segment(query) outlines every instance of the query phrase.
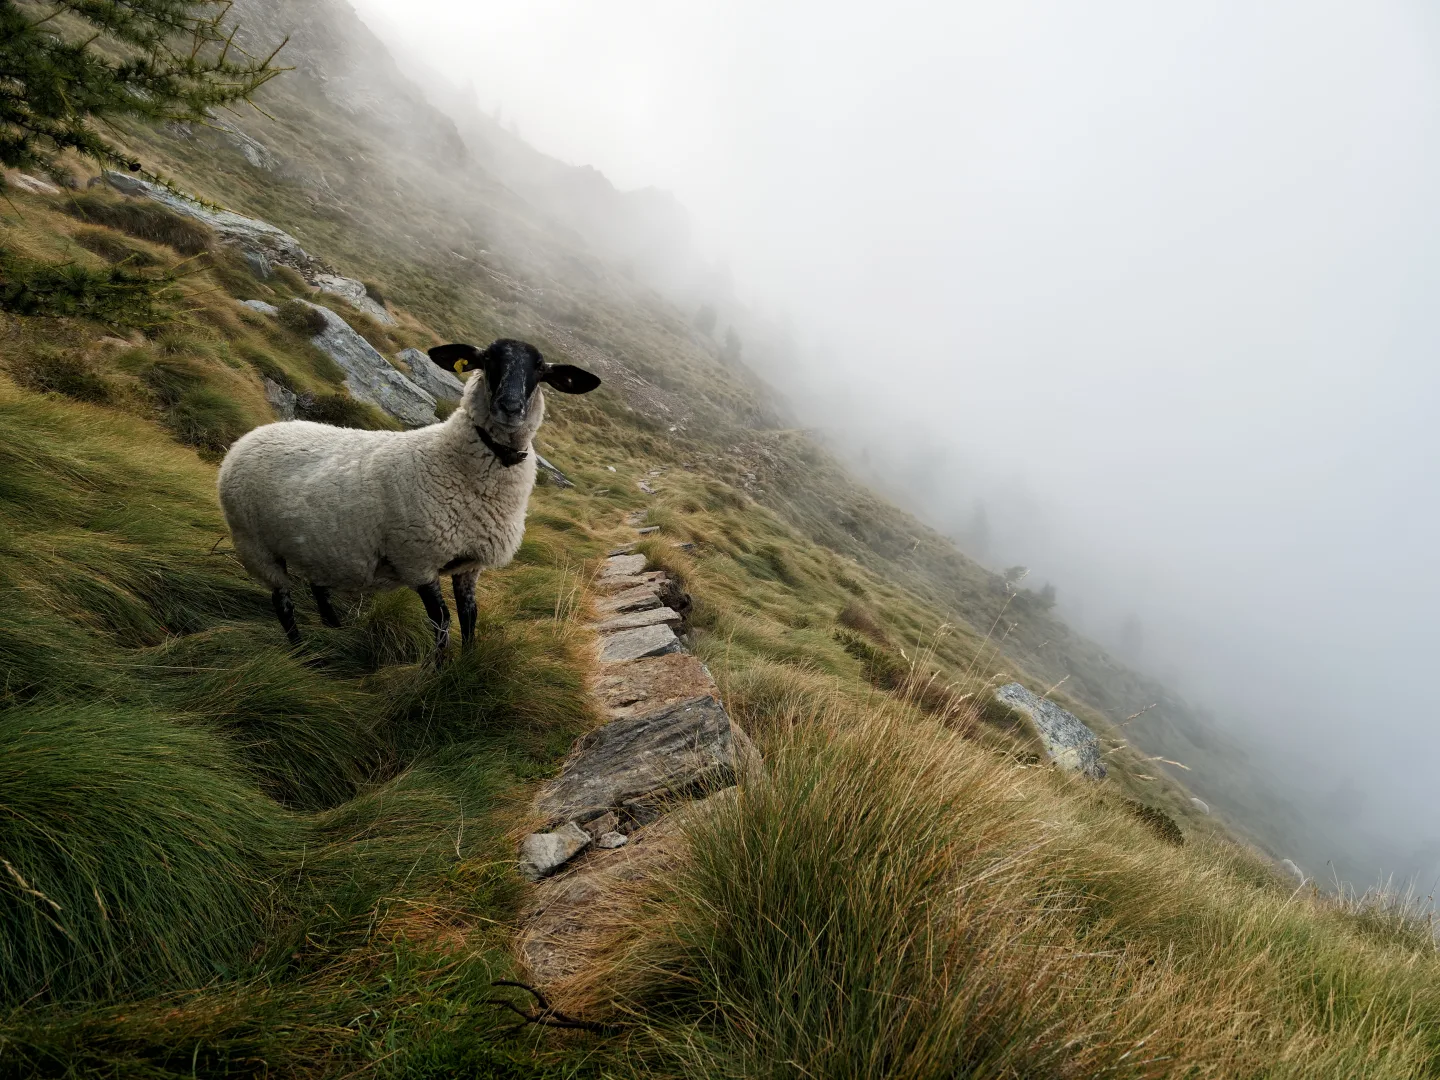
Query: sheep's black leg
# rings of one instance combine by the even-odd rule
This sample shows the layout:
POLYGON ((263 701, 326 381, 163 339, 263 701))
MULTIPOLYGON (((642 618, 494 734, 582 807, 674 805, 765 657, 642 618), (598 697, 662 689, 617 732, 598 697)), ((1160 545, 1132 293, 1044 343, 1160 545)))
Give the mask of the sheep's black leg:
POLYGON ((317 585, 312 583, 310 587, 319 614, 324 625, 331 628, 339 628, 341 624, 330 599, 330 589, 325 586, 317 585))
POLYGON ((302 642, 296 621, 294 604, 290 589, 286 587, 272 589, 272 605, 286 635, 292 645, 298 645, 302 642))
POLYGON ((426 611, 435 630, 437 665, 443 661, 443 654, 448 645, 449 635, 450 612, 445 602, 438 578, 415 589, 423 601, 426 611))
POLYGON ((476 573, 470 573, 453 575, 451 579, 461 630, 463 646, 473 642, 478 613, 475 596, 476 573))

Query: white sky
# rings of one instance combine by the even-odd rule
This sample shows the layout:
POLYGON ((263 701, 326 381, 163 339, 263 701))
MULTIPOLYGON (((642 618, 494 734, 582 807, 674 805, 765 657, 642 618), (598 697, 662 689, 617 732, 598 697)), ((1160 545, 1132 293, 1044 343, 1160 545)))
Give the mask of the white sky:
POLYGON ((1288 767, 1363 793, 1355 808, 1371 829, 1439 843, 1440 712, 1429 683, 1440 647, 1440 422, 1440 13, 1418 0, 1160 3, 1143 0, 858 3, 599 0, 355 0, 363 15, 515 121, 528 141, 566 160, 596 165, 620 185, 670 188, 692 211, 709 250, 728 259, 743 296, 791 315, 812 346, 805 369, 776 379, 815 417, 872 439, 947 445, 971 472, 951 491, 936 477, 936 510, 987 494, 1002 539, 1099 629, 1137 612, 1156 663, 1235 724, 1294 752, 1288 767))

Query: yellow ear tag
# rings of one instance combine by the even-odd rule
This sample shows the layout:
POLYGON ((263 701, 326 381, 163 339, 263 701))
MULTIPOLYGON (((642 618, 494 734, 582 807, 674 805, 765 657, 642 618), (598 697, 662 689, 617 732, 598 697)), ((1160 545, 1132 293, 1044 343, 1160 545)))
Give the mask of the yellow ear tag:
POLYGON ((453 366, 454 371, 458 374, 463 373, 467 363, 466 359, 463 358, 456 361, 453 366))

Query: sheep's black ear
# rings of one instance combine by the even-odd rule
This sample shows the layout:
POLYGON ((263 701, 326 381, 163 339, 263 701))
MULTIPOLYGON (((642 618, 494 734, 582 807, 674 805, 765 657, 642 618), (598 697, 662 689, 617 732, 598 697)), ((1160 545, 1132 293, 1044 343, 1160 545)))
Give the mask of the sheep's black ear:
POLYGON ((469 344, 448 344, 428 349, 428 355, 438 366, 458 374, 475 369, 480 364, 481 352, 469 344))
POLYGON ((570 364, 547 365, 539 379, 563 393, 570 394, 583 394, 592 391, 601 385, 601 380, 593 374, 570 364))

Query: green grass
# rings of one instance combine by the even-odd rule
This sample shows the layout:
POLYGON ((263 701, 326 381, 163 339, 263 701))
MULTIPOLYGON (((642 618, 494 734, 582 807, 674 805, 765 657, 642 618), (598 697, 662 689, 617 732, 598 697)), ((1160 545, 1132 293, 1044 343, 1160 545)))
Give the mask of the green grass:
POLYGON ((215 469, 150 422, 122 411, 23 390, 0 381, 0 859, 0 1004, 0 1075, 189 1075, 189 1069, 247 1072, 258 1055, 278 1069, 349 1070, 380 1058, 409 1075, 440 1075, 457 1059, 507 1075, 563 1075, 534 1056, 496 1042, 492 1011, 480 1005, 492 978, 515 975, 502 930, 520 899, 510 840, 523 781, 546 773, 592 720, 575 633, 554 611, 574 575, 540 557, 519 586, 500 575, 482 583, 479 639, 438 672, 429 664, 430 636, 419 600, 408 592, 346 602, 347 627, 327 632, 305 606, 306 648, 289 652, 265 596, 228 554, 214 493, 215 469), (544 613, 527 618, 534 589, 551 594, 544 613), (459 969, 448 934, 467 941, 459 969))

